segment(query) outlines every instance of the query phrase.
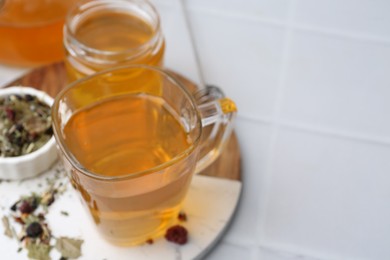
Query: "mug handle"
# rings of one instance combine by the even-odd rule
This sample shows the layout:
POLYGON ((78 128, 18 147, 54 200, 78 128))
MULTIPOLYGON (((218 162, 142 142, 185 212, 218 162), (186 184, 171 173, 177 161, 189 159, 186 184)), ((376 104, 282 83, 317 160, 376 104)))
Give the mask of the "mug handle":
POLYGON ((202 137, 200 145, 200 153, 198 162, 195 171, 197 174, 203 170, 216 160, 227 143, 233 129, 233 122, 237 112, 237 108, 234 102, 225 96, 221 89, 215 86, 206 86, 206 87, 195 92, 194 97, 201 116, 202 128, 202 137))

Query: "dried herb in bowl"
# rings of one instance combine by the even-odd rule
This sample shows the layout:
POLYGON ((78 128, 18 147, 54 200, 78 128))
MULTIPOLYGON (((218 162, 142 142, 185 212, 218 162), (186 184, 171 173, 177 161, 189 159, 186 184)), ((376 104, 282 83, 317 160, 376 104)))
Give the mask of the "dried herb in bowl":
POLYGON ((48 142, 52 135, 50 106, 41 101, 35 96, 27 94, 19 95, 15 94, 11 94, 7 96, 0 96, 0 157, 13 157, 28 154, 38 149, 48 142))

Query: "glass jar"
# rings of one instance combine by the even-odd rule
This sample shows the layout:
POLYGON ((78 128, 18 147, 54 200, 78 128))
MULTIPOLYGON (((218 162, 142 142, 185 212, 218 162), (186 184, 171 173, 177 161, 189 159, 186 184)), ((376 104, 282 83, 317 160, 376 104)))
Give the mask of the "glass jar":
POLYGON ((64 52, 62 42, 62 30, 66 14, 68 10, 77 0, 5 0, 0 0, 0 63, 22 66, 33 66, 62 60, 64 56, 64 52))
POLYGON ((102 70, 108 69, 114 67, 132 64, 144 64, 154 66, 162 66, 165 47, 164 38, 161 29, 159 16, 153 5, 147 1, 143 0, 90 0, 81 2, 70 11, 67 17, 64 29, 64 44, 66 51, 66 57, 65 61, 68 79, 70 82, 102 70))

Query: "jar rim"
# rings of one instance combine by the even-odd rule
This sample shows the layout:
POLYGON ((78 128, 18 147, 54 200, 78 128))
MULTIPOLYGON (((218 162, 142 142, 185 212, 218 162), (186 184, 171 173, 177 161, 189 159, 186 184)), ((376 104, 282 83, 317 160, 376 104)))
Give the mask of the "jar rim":
POLYGON ((161 30, 161 24, 159 15, 155 7, 147 0, 84 0, 75 5, 68 13, 66 17, 64 29, 64 42, 65 48, 69 51, 72 56, 82 56, 94 63, 117 63, 119 60, 114 58, 118 56, 127 61, 142 56, 156 46, 162 43, 163 37, 161 30), (152 37, 137 47, 124 49, 119 51, 103 50, 86 45, 77 39, 75 32, 78 24, 83 21, 82 18, 88 17, 92 12, 98 10, 98 9, 108 13, 115 9, 125 13, 130 6, 124 6, 130 3, 137 5, 143 5, 142 9, 153 21, 153 23, 148 22, 153 32, 152 37), (120 5, 121 9, 117 9, 120 5))

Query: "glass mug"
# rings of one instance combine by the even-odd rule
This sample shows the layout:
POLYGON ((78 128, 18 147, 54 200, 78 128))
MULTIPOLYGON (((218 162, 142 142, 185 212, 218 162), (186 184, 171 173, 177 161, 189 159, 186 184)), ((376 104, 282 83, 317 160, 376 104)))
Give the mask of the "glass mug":
POLYGON ((168 73, 158 68, 142 65, 133 65, 100 72, 72 83, 58 94, 52 107, 53 129, 64 165, 72 184, 82 197, 83 204, 87 208, 103 237, 113 244, 125 246, 140 244, 163 235, 167 227, 174 223, 190 184, 193 174, 201 170, 215 159, 216 150, 222 150, 232 130, 232 122, 236 112, 235 104, 214 87, 211 91, 201 91, 194 96, 183 85, 168 73), (211 135, 204 139, 203 130, 215 124, 223 125, 223 133, 213 148, 208 144, 215 136, 211 135))
POLYGON ((146 0, 83 0, 68 13, 64 29, 64 44, 66 52, 66 56, 65 63, 67 71, 68 81, 71 82, 96 72, 115 67, 134 64, 144 64, 154 66, 162 66, 165 47, 165 43, 160 25, 160 18, 154 6, 146 0))
POLYGON ((27 66, 38 65, 62 60, 64 56, 63 43, 63 27, 66 14, 68 9, 78 0, 0 0, 0 62, 13 65, 20 65, 27 66))

